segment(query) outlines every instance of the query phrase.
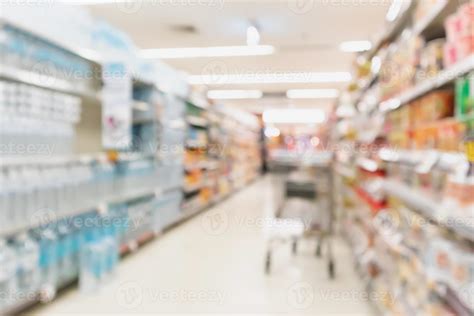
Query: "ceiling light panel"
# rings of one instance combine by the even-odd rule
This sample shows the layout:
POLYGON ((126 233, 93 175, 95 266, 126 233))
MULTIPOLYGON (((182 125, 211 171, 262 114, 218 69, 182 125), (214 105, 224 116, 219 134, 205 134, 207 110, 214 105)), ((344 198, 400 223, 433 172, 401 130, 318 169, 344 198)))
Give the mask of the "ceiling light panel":
POLYGON ((370 50, 372 47, 372 45, 370 41, 362 40, 364 41, 349 41, 341 43, 339 47, 341 51, 346 52, 361 52, 370 50))
POLYGON ((326 115, 324 111, 317 109, 281 109, 277 110, 266 110, 263 114, 263 119, 265 123, 286 124, 311 124, 318 123, 316 124, 324 123, 326 119, 326 115))
POLYGON ((311 72, 289 73, 259 73, 257 72, 253 74, 249 73, 243 74, 221 74, 199 75, 194 75, 188 76, 188 82, 193 85, 215 85, 238 84, 266 84, 289 83, 332 83, 347 82, 351 81, 352 75, 348 72, 311 72))
POLYGON ((258 99, 262 98, 263 94, 262 91, 258 90, 209 90, 207 93, 208 98, 211 99, 258 99))
POLYGON ((286 94, 287 98, 292 99, 316 99, 337 98, 339 95, 339 91, 336 89, 291 89, 293 90, 288 90, 286 94))
POLYGON ((149 59, 168 59, 191 58, 227 57, 240 56, 253 56, 270 55, 275 52, 275 47, 268 45, 257 45, 255 46, 224 46, 202 47, 176 48, 146 49, 141 50, 141 57, 149 59))

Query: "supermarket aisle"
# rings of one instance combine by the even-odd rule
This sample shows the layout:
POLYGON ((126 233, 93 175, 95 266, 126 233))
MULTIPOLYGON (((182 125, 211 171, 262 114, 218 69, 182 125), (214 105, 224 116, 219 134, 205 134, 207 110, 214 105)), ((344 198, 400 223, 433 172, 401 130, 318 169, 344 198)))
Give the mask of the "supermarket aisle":
POLYGON ((95 313, 203 313, 245 313, 274 314, 278 313, 324 315, 333 314, 344 315, 368 315, 371 311, 368 302, 364 302, 361 282, 355 274, 349 252, 342 242, 338 240, 335 249, 339 274, 334 282, 329 280, 325 268, 325 261, 316 259, 311 253, 314 245, 302 245, 300 253, 295 259, 291 257, 287 248, 283 247, 277 255, 273 273, 269 278, 263 274, 263 257, 265 245, 261 227, 262 218, 274 208, 269 177, 265 177, 208 211, 196 217, 161 237, 127 258, 119 265, 119 277, 91 295, 82 294, 75 288, 63 294, 54 302, 31 311, 30 315, 57 315, 95 313))

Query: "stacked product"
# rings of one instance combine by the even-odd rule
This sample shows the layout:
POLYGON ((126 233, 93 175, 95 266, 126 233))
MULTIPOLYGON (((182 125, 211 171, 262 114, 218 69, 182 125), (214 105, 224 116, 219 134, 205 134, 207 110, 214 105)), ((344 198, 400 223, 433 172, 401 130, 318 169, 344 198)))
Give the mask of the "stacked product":
POLYGON ((381 58, 381 73, 375 75, 371 83, 375 89, 380 89, 380 98, 371 98, 370 89, 363 89, 356 96, 354 107, 361 111, 352 117, 341 117, 336 130, 351 130, 333 139, 351 148, 348 152, 338 151, 336 169, 338 190, 342 192, 339 202, 344 233, 352 245, 357 266, 373 295, 375 304, 382 314, 471 315, 474 310, 472 295, 474 256, 474 227, 472 221, 474 178, 472 163, 472 139, 473 123, 472 108, 474 97, 472 90, 473 53, 468 36, 472 37, 472 3, 446 1, 420 2, 415 13, 414 32, 399 32, 400 38, 389 46, 386 58, 381 58), (366 131, 370 121, 382 117, 384 123, 370 135, 366 131), (438 22, 445 17, 446 29, 438 22), (366 107, 369 99, 376 106, 366 107))
POLYGON ((104 154, 90 153, 78 153, 77 141, 88 136, 87 143, 101 139, 100 128, 83 131, 81 116, 97 103, 102 69, 100 64, 85 58, 69 48, 60 46, 49 38, 44 38, 6 22, 0 30, 3 38, 0 51, 1 70, 0 93, 2 156, 0 163, 0 260, 2 268, 0 274, 0 314, 17 311, 40 299, 47 301, 53 298, 57 290, 79 278, 81 289, 91 291, 113 275, 114 268, 118 261, 119 249, 123 250, 179 220, 180 214, 182 175, 181 150, 157 160, 159 150, 183 143, 183 136, 173 134, 174 126, 161 128, 167 133, 160 137, 157 118, 169 123, 171 116, 178 118, 183 114, 174 115, 177 96, 162 104, 164 111, 155 109, 157 89, 151 84, 134 86, 133 95, 137 102, 150 103, 150 113, 132 118, 153 123, 136 126, 129 149, 133 152, 104 154))
POLYGON ((190 103, 188 107, 187 119, 189 127, 188 138, 186 142, 187 148, 185 155, 186 176, 185 181, 185 194, 187 198, 185 209, 190 210, 199 210, 212 203, 219 201, 233 191, 242 187, 258 176, 261 164, 261 157, 259 137, 259 125, 257 120, 253 115, 232 110, 216 105, 203 108, 190 103))

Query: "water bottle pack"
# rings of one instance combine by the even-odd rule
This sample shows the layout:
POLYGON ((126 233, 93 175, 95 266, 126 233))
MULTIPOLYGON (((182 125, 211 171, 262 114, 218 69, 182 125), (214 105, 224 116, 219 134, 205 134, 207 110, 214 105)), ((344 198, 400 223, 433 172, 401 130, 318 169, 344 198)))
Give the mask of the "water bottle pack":
POLYGON ((34 297, 41 291, 53 296, 57 289, 79 277, 81 289, 87 292, 96 289, 99 284, 112 277, 118 262, 119 250, 119 239, 127 222, 127 213, 112 211, 100 217, 97 213, 90 213, 50 224, 15 236, 10 240, 0 239, 0 262, 2 269, 0 269, 0 311, 27 297, 34 297))
POLYGON ((0 221, 0 233, 7 229, 14 230, 25 226, 29 227, 72 214, 82 209, 92 207, 97 199, 102 197, 97 195, 93 170, 91 164, 71 163, 72 164, 31 165, 11 166, 0 169, 0 221))
POLYGON ((32 86, 4 81, 0 81, 0 136, 4 145, 0 150, 2 154, 18 155, 27 154, 47 155, 56 154, 72 154, 75 135, 75 125, 80 121, 81 111, 81 100, 77 97, 32 86))
POLYGON ((180 216, 181 212, 181 204, 183 199, 183 195, 181 191, 174 191, 164 195, 160 197, 156 200, 155 208, 156 210, 153 215, 153 220, 155 228, 160 231, 165 227, 176 221, 176 219, 180 216))

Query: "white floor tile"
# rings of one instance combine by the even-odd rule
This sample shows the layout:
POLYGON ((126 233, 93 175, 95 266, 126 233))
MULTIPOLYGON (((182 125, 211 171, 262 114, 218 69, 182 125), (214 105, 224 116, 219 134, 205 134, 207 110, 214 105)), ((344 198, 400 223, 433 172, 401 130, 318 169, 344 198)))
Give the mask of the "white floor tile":
POLYGON ((262 222, 275 208, 269 177, 258 181, 207 212, 201 214, 147 245, 121 262, 117 279, 103 286, 97 293, 84 294, 75 289, 65 292, 53 302, 30 311, 30 315, 117 314, 152 313, 175 314, 216 314, 265 314, 357 315, 371 315, 369 303, 363 300, 363 286, 353 270, 350 254, 344 243, 335 239, 334 247, 337 269, 336 280, 328 279, 326 259, 314 258, 315 242, 302 242, 297 256, 293 257, 290 252, 290 245, 279 247, 276 251, 273 270, 269 277, 263 273, 266 244, 262 229, 262 222))

